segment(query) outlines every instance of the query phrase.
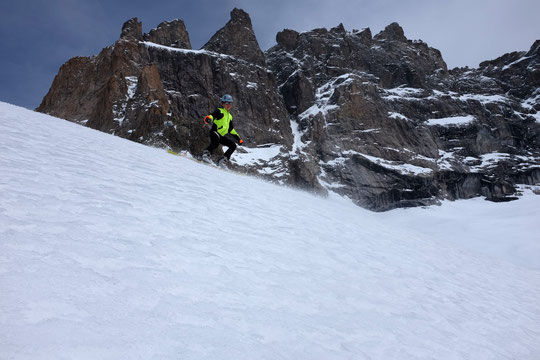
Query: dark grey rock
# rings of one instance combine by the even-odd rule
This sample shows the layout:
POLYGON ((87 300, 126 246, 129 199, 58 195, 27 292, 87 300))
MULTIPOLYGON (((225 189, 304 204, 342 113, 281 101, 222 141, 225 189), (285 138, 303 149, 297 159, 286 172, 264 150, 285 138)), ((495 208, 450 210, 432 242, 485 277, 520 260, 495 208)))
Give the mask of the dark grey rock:
POLYGON ((286 50, 288 51, 293 50, 296 48, 299 35, 299 33, 293 30, 287 29, 277 33, 276 38, 276 42, 286 50))
POLYGON ((373 38, 376 40, 380 40, 378 41, 387 40, 392 41, 407 42, 407 38, 405 37, 403 28, 397 23, 395 22, 389 25, 382 31, 373 38))

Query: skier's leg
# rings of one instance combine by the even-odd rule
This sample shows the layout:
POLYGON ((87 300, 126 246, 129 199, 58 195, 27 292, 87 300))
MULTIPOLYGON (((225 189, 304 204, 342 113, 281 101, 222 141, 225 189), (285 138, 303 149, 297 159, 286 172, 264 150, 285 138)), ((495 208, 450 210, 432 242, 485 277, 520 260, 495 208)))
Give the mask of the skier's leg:
POLYGON ((208 147, 205 149, 211 154, 216 149, 220 142, 220 138, 224 138, 218 134, 217 131, 210 131, 210 143, 208 147))
POLYGON ((225 153, 224 155, 229 161, 232 154, 235 150, 237 146, 236 145, 234 141, 228 138, 223 136, 220 140, 220 143, 228 147, 228 149, 225 153))

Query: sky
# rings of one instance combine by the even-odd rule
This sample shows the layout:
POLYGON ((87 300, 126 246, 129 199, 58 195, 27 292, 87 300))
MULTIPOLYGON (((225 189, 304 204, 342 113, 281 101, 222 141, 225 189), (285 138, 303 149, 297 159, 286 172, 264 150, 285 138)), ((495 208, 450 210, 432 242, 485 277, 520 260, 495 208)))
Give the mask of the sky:
POLYGON ((540 197, 528 187, 518 201, 491 203, 481 198, 443 202, 441 206, 395 210, 383 213, 369 212, 334 194, 325 198, 214 167, 43 114, 0 102, 0 240, 0 346, 2 359, 116 359, 205 360, 256 359, 260 360, 343 359, 452 359, 538 359, 540 324, 540 197))
POLYGON ((425 41, 432 47, 439 49, 450 68, 461 66, 477 67, 480 62, 496 58, 508 52, 529 50, 534 41, 540 38, 540 2, 536 0, 378 0, 330 0, 324 1, 302 0, 219 0, 166 0, 162 1, 120 0, 20 0, 1 2, 0 10, 0 100, 32 109, 38 106, 50 87, 61 65, 73 57, 97 55, 102 49, 114 43, 119 38, 123 22, 136 16, 142 23, 145 34, 162 22, 180 18, 185 22, 194 49, 200 49, 229 19, 231 10, 236 7, 245 10, 251 17, 255 33, 262 49, 266 50, 274 45, 276 33, 286 28, 301 32, 321 27, 331 28, 341 23, 349 30, 369 27, 374 35, 393 22, 398 22, 403 28, 408 39, 425 41))

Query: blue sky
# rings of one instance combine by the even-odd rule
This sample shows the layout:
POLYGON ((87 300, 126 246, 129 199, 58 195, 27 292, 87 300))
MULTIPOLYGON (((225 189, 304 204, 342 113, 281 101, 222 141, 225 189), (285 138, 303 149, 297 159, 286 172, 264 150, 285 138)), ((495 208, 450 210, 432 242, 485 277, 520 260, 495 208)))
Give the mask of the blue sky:
POLYGON ((235 6, 249 12, 260 47, 265 50, 275 44, 275 35, 284 28, 305 31, 320 27, 333 27, 341 23, 349 30, 370 27, 374 35, 395 20, 401 25, 408 39, 421 39, 439 50, 450 68, 467 65, 475 68, 481 61, 493 59, 508 52, 528 50, 534 41, 540 38, 540 2, 536 0, 445 0, 383 0, 375 1, 341 0, 316 1, 306 0, 280 0, 272 1, 250 0, 195 1, 179 0, 172 1, 110 0, 19 0, 3 1, 0 8, 0 100, 32 109, 37 107, 48 90, 61 65, 72 57, 97 55, 102 48, 114 43, 119 37, 123 23, 134 16, 143 22, 143 31, 147 32, 163 21, 179 18, 185 22, 194 49, 198 49, 229 20, 229 13, 235 6))

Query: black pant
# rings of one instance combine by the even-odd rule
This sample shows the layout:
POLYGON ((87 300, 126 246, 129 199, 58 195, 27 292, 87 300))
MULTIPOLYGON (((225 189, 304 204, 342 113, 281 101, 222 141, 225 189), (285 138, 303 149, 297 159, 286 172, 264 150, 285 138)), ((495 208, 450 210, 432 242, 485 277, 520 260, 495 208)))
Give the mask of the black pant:
POLYGON ((221 144, 227 146, 228 148, 224 155, 228 160, 237 147, 234 141, 229 138, 222 136, 216 131, 210 131, 210 144, 207 148, 206 150, 208 150, 211 154, 216 149, 219 144, 221 144))

